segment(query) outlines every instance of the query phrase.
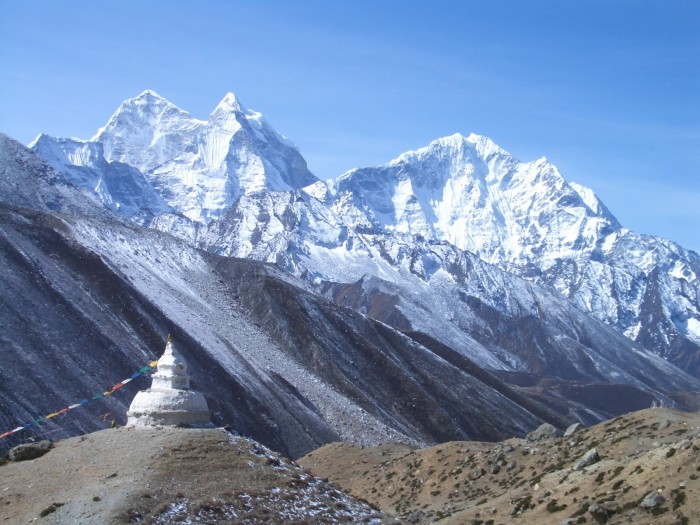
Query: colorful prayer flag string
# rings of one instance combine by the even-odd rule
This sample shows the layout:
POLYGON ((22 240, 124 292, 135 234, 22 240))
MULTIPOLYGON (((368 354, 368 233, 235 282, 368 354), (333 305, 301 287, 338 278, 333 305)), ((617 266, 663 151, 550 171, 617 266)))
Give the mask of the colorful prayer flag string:
POLYGON ((128 378, 117 383, 108 391, 96 395, 88 399, 84 399, 61 410, 36 419, 29 423, 19 426, 14 429, 0 435, 0 440, 21 430, 36 426, 43 422, 54 418, 64 414, 71 410, 98 400, 111 395, 131 381, 155 368, 158 364, 158 360, 150 362, 148 365, 143 367, 128 378))

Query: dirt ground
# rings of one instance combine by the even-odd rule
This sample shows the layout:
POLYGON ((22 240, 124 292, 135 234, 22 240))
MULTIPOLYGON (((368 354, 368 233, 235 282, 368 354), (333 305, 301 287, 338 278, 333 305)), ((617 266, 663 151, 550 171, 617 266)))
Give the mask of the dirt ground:
POLYGON ((0 465, 0 525, 44 524, 111 525, 130 523, 171 524, 306 523, 398 523, 392 514, 405 523, 434 523, 478 525, 519 524, 617 524, 694 525, 700 522, 700 415, 661 409, 650 409, 617 418, 566 437, 533 442, 514 438, 500 443, 452 442, 421 450, 397 443, 368 448, 349 444, 330 444, 298 460, 306 470, 251 440, 232 435, 220 429, 111 429, 57 442, 52 450, 38 459, 0 465), (587 466, 576 465, 594 447, 599 457, 587 466), (653 507, 644 508, 651 495, 657 494, 653 507), (356 496, 350 498, 340 487, 356 496))
POLYGON ((311 476, 295 464, 251 440, 234 436, 220 429, 201 430, 176 428, 158 429, 116 428, 57 442, 52 450, 40 458, 0 466, 0 524, 18 525, 32 523, 48 524, 105 525, 141 522, 155 524, 196 523, 394 523, 393 519, 345 494, 332 484, 311 476))
POLYGON ((408 523, 427 523, 483 525, 522 524, 554 525, 587 523, 677 525, 700 525, 700 413, 683 413, 665 409, 650 409, 619 417, 564 438, 554 438, 538 442, 514 439, 499 443, 453 442, 418 450, 393 446, 366 448, 345 444, 330 444, 300 459, 299 463, 316 475, 327 477, 358 497, 363 498, 408 523), (589 465, 577 468, 577 463, 594 447, 600 459, 589 465), (661 496, 653 508, 645 508, 643 501, 653 491, 661 496))

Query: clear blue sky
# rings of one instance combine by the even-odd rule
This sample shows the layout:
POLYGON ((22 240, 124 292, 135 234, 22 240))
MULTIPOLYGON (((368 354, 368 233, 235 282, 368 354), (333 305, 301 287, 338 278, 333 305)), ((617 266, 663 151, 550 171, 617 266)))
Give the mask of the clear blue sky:
POLYGON ((353 167, 379 164, 454 132, 484 134, 523 161, 547 156, 567 178, 593 188, 623 224, 639 232, 666 236, 700 252, 700 2, 696 0, 519 0, 265 1, 0 0, 0 130, 26 143, 39 133, 90 138, 123 100, 151 88, 197 117, 205 118, 228 90, 234 92, 245 106, 262 112, 273 126, 296 143, 315 174, 326 179, 353 167))

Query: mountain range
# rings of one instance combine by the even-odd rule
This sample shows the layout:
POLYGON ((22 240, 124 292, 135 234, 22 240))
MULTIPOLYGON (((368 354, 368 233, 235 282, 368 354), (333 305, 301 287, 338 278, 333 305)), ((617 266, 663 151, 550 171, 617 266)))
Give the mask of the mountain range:
MULTIPOLYGON (((2 314, 4 363, 0 421, 5 427, 35 416, 58 399, 69 400, 156 355, 167 332, 179 339, 218 420, 294 457, 337 438, 369 444, 394 439, 420 445, 454 439, 500 439, 528 431, 545 420, 560 427, 575 421, 590 423, 654 404, 694 408, 700 391, 700 256, 670 241, 627 231, 590 189, 566 181, 545 158, 523 164, 486 137, 451 135, 378 167, 355 169, 328 181, 317 180, 294 145, 229 93, 206 120, 198 120, 152 91, 125 101, 90 141, 39 136, 27 149, 6 136, 0 142, 0 195, 3 230, 2 314), (56 397, 48 398, 36 386, 50 380, 56 397)), ((95 414, 87 412, 56 432, 75 433, 95 426, 95 414)), ((114 410, 123 410, 126 402, 113 399, 114 410)))

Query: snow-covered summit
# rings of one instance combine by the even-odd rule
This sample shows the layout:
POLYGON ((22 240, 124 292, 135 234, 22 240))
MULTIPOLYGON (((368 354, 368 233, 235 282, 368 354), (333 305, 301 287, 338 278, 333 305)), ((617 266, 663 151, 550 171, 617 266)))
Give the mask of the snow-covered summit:
POLYGON ((217 114, 215 113, 221 112, 242 111, 243 109, 237 98, 234 93, 228 92, 216 107, 212 114, 217 114))
POLYGON ((314 183, 318 180, 307 168, 306 163, 294 145, 270 126, 259 113, 245 108, 233 93, 227 93, 207 120, 199 120, 151 90, 147 90, 123 102, 105 125, 88 141, 43 137, 40 145, 36 140, 32 147, 42 152, 52 164, 63 166, 68 173, 75 173, 74 166, 85 166, 85 156, 75 153, 89 151, 97 156, 90 161, 90 167, 97 170, 96 179, 100 179, 98 164, 109 165, 117 162, 138 170, 166 205, 196 222, 206 223, 220 216, 240 195, 262 190, 289 191, 314 183))
POLYGON ((335 207, 340 214, 372 226, 404 233, 418 234, 425 238, 449 242, 460 248, 477 253, 488 262, 527 265, 536 262, 546 267, 558 259, 582 252, 592 253, 603 236, 620 228, 619 223, 607 210, 591 190, 567 183, 555 167, 544 158, 531 162, 521 162, 488 138, 471 133, 468 137, 457 134, 435 140, 425 147, 405 153, 383 166, 350 171, 329 184, 335 207))
POLYGON ((185 148, 188 137, 204 124, 153 91, 147 90, 137 96, 122 102, 105 126, 100 129, 90 141, 100 143, 104 146, 105 158, 109 161, 119 161, 130 165, 145 173, 151 170, 185 148))
POLYGON ((481 259, 533 281, 553 287, 584 310, 618 329, 634 340, 689 369, 697 366, 693 353, 700 343, 700 312, 697 276, 700 269, 699 256, 667 240, 640 235, 625 229, 591 189, 566 181, 557 168, 544 157, 528 162, 522 162, 484 136, 455 134, 434 141, 422 148, 407 152, 384 165, 352 170, 329 182, 325 193, 316 185, 305 190, 328 205, 351 227, 378 232, 388 232, 436 242, 446 241, 459 248, 477 254, 481 259))
POLYGON ((483 159, 495 154, 506 156, 510 156, 510 154, 498 146, 492 139, 475 133, 471 133, 466 137, 460 133, 454 133, 454 134, 436 139, 426 146, 416 150, 405 152, 388 164, 396 164, 431 155, 460 155, 465 153, 465 151, 476 151, 483 159))

